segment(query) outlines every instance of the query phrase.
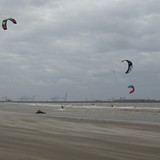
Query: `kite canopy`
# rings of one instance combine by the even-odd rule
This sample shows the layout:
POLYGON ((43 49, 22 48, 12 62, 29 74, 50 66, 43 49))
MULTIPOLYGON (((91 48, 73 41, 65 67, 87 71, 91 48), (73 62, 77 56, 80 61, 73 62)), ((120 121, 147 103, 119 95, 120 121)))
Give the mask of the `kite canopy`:
POLYGON ((5 30, 7 30, 7 23, 9 19, 11 21, 15 24, 17 24, 16 20, 12 18, 6 18, 8 19, 4 19, 2 22, 2 28, 5 30))
POLYGON ((129 85, 128 88, 132 88, 132 90, 128 93, 130 94, 134 93, 135 89, 136 88, 132 85, 129 85))
POLYGON ((125 73, 127 74, 132 70, 133 66, 132 62, 128 60, 124 60, 120 61, 122 62, 126 61, 128 64, 128 68, 126 72, 125 73))

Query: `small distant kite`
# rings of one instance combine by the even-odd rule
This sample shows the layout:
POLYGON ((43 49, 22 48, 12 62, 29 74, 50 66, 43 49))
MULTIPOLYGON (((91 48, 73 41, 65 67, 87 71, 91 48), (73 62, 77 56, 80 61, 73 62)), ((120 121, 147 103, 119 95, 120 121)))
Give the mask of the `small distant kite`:
POLYGON ((120 61, 122 62, 126 61, 128 64, 128 68, 126 72, 125 73, 127 74, 132 70, 133 66, 132 62, 128 60, 124 60, 120 61))
POLYGON ((2 28, 5 30, 7 30, 7 21, 10 20, 11 21, 15 24, 17 24, 16 20, 12 18, 7 18, 8 19, 4 19, 2 22, 2 28))
POLYGON ((114 75, 116 72, 114 69, 110 69, 110 73, 111 71, 114 75))
POLYGON ((133 85, 129 85, 128 88, 132 88, 132 90, 128 93, 131 94, 135 92, 135 87, 133 85))

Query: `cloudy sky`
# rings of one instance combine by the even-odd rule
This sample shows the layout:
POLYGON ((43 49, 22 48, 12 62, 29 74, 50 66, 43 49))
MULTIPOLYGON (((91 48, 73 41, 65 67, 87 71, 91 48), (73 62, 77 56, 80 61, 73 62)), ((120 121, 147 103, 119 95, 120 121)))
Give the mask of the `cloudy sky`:
POLYGON ((84 100, 97 99, 104 100, 123 97, 130 98, 141 98, 160 99, 160 5, 160 0, 14 0, 8 1, 4 0, 0 0, 0 20, 11 17, 17 19, 17 24, 8 21, 8 30, 0 29, 0 97, 7 96, 14 99, 24 96, 31 96, 37 95, 37 99, 49 99, 55 96, 64 96, 67 91, 69 100, 84 100), (133 69, 129 74, 125 74, 127 67, 127 63, 120 60, 127 59, 133 61, 133 69), (136 92, 130 96, 128 86, 132 84, 136 87, 136 92))

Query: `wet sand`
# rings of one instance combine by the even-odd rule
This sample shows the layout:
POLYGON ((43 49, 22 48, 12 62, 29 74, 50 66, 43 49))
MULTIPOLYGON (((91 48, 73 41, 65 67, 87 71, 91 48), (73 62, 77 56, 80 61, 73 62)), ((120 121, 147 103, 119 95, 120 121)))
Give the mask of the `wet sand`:
POLYGON ((156 125, 132 124, 114 122, 110 122, 99 120, 82 120, 66 118, 58 118, 50 117, 46 115, 40 115, 21 113, 2 111, 0 111, 0 160, 159 160, 160 156, 160 126, 156 125))

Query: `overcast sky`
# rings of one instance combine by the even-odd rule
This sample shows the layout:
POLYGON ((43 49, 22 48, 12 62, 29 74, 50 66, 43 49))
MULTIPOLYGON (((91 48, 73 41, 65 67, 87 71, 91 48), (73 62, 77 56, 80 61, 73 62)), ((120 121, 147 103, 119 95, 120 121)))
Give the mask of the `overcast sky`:
POLYGON ((104 100, 123 97, 130 98, 141 98, 160 99, 160 5, 160 0, 12 0, 8 1, 4 0, 0 0, 0 20, 11 17, 16 19, 17 24, 8 21, 8 30, 0 29, 0 97, 7 96, 14 99, 24 96, 32 97, 37 94, 37 99, 49 99, 55 96, 64 96, 67 92, 69 100, 86 100, 97 99, 104 100), (129 74, 125 74, 127 67, 127 63, 120 60, 127 59, 133 61, 133 69, 129 74), (130 95, 128 85, 135 85, 136 90, 134 94, 130 95))

